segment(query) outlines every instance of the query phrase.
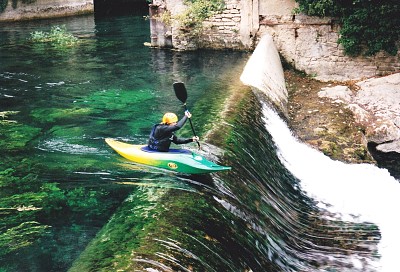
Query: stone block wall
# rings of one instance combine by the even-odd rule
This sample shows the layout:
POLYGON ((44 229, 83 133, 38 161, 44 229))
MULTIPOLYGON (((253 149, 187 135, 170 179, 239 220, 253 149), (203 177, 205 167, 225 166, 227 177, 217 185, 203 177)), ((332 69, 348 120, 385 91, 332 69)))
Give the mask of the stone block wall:
POLYGON ((366 56, 350 57, 344 54, 343 47, 337 43, 339 36, 339 25, 329 18, 321 19, 321 18, 297 15, 289 16, 262 16, 261 18, 259 31, 257 36, 261 36, 267 33, 273 36, 276 45, 280 53, 288 63, 291 63, 295 68, 315 77, 319 80, 324 81, 335 80, 340 81, 355 80, 394 73, 400 71, 400 51, 396 56, 392 56, 384 52, 380 52, 374 56, 366 56))
POLYGON ((204 48, 214 48, 221 49, 225 48, 234 49, 246 49, 241 39, 239 34, 240 30, 241 16, 241 6, 239 0, 225 0, 226 8, 222 13, 218 14, 207 20, 203 24, 203 32, 200 38, 199 43, 199 47, 204 48))
POLYGON ((333 18, 323 18, 292 14, 292 10, 296 7, 296 2, 292 0, 226 0, 226 9, 220 14, 216 15, 204 22, 204 32, 196 46, 203 48, 221 48, 253 50, 261 37, 265 34, 271 34, 282 57, 297 69, 303 71, 321 81, 338 80, 336 81, 358 80, 371 77, 386 75, 400 71, 400 52, 394 56, 381 52, 374 56, 366 56, 350 57, 345 55, 342 46, 337 43, 340 27, 333 18))

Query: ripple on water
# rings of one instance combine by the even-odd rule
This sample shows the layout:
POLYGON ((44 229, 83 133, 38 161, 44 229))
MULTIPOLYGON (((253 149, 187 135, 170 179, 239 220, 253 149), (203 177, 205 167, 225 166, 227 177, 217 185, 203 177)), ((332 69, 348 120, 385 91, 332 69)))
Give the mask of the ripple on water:
POLYGON ((49 139, 41 141, 38 146, 38 149, 43 151, 52 152, 60 152, 70 154, 94 154, 101 155, 108 154, 108 152, 104 150, 100 150, 99 148, 89 146, 81 144, 74 143, 70 143, 68 142, 72 140, 68 138, 58 138, 54 139, 49 139))

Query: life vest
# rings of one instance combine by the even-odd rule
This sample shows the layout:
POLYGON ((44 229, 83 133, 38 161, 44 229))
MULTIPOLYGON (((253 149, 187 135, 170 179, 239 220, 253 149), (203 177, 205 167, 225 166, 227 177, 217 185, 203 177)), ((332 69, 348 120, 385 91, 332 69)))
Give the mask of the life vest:
POLYGON ((157 139, 154 137, 155 131, 157 127, 160 124, 157 124, 153 126, 153 127, 149 137, 148 146, 151 149, 161 151, 169 151, 169 149, 171 142, 173 139, 173 135, 170 136, 172 137, 161 138, 163 139, 157 139))

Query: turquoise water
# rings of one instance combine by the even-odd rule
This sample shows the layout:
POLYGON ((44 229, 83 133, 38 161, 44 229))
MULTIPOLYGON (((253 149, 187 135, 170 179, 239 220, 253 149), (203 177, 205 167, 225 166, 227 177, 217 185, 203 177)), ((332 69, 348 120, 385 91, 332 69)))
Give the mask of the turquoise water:
MULTIPOLYGON (((380 234, 375 224, 330 220, 330 213, 322 209, 299 188, 299 180, 287 171, 278 156, 277 149, 262 120, 262 109, 258 98, 238 83, 240 73, 249 56, 248 52, 212 51, 179 52, 149 48, 143 45, 149 41, 149 22, 140 17, 126 17, 95 19, 92 15, 57 20, 17 23, 0 25, 0 100, 1 124, 0 145, 3 155, 0 166, 0 217, 0 271, 141 271, 152 268, 168 271, 363 271, 374 271, 354 266, 353 258, 373 259, 380 234), (232 167, 231 171, 214 175, 184 176, 133 164, 114 153, 103 141, 108 136, 136 144, 146 142, 152 124, 159 122, 164 111, 172 111, 182 115, 184 110, 171 88, 174 81, 184 81, 188 90, 188 106, 193 115, 193 122, 208 156, 232 167), (63 25, 80 40, 72 47, 28 41, 32 31, 49 31, 53 25, 63 25), (236 117, 223 118, 219 115, 224 109, 224 99, 232 92, 244 92, 236 117), (205 139, 213 124, 221 129, 205 139)), ((179 132, 181 136, 191 136, 191 129, 187 126, 179 132)), ((197 149, 195 144, 186 147, 197 149)))

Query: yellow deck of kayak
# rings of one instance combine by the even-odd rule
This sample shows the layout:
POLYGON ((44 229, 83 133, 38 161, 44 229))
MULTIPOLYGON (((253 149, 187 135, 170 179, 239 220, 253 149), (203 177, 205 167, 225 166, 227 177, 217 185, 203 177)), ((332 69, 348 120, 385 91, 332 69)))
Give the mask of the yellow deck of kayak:
POLYGON ((190 174, 198 174, 215 172, 220 171, 229 170, 232 168, 225 166, 221 166, 210 161, 200 155, 185 149, 172 149, 168 152, 161 152, 149 150, 146 145, 134 145, 107 138, 109 139, 105 139, 106 143, 118 153, 125 158, 136 163, 162 168, 178 172, 190 174))

